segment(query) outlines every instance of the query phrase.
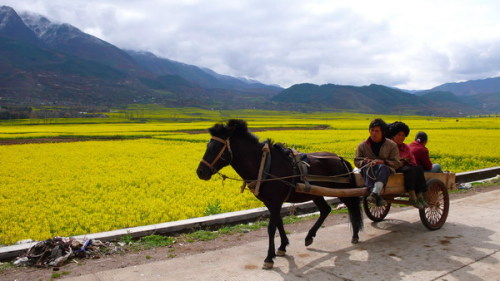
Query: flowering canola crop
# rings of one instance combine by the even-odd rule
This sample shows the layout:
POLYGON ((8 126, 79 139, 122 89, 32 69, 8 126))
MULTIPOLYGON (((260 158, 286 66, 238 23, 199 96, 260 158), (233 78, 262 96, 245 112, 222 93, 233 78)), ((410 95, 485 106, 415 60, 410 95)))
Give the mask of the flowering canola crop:
MULTIPOLYGON (((9 244, 27 238, 41 240, 56 236, 69 236, 184 219, 203 216, 208 206, 220 201, 220 209, 225 212, 264 206, 250 192, 239 193, 240 182, 232 181, 221 182, 219 177, 209 181, 198 180, 195 171, 204 152, 209 134, 188 134, 179 131, 205 129, 215 123, 204 121, 188 123, 58 125, 34 126, 0 126, 0 138, 55 136, 127 136, 148 138, 132 140, 98 141, 15 145, 0 146, 0 156, 2 167, 0 171, 0 244, 9 244)), ((468 120, 409 118, 405 121, 412 130, 406 142, 409 143, 418 131, 423 130, 429 134, 429 147, 433 161, 441 164, 445 170, 458 172, 495 166, 500 162, 500 153, 497 148, 500 137, 499 122, 494 118, 481 118, 468 120)), ((368 118, 349 118, 345 116, 333 119, 322 115, 317 118, 291 118, 250 117, 248 121, 250 128, 287 127, 315 127, 324 124, 328 129, 313 130, 307 129, 271 130, 259 131, 255 133, 262 140, 269 138, 296 148, 303 152, 328 151, 336 153, 351 161, 357 144, 368 137, 368 118)), ((223 173, 236 177, 236 173, 230 168, 225 168, 223 173)), ((385 119, 390 122, 397 120, 385 119)))
POLYGON ((196 168, 205 148, 204 144, 163 140, 130 140, 128 141, 108 141, 0 146, 0 153, 2 157, 0 200, 0 244, 12 243, 22 239, 45 239, 55 236, 65 236, 97 232, 129 227, 184 219, 202 216, 207 205, 219 200, 222 211, 232 211, 263 206, 249 193, 241 194, 230 185, 221 185, 220 181, 205 182, 198 179, 195 172, 196 168))

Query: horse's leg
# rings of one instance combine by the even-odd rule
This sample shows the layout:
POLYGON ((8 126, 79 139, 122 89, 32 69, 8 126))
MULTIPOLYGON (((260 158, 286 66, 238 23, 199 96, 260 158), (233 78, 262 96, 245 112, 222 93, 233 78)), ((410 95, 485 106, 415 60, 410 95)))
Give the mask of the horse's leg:
POLYGON ((273 258, 276 256, 275 247, 274 236, 275 238, 276 229, 278 228, 280 235, 282 241, 280 246, 280 250, 279 254, 283 254, 286 250, 286 246, 288 242, 284 228, 283 223, 280 212, 282 203, 276 202, 265 203, 270 213, 270 217, 269 221, 268 230, 269 244, 267 256, 264 261, 263 269, 271 269, 274 264, 273 258))
POLYGON ((313 242, 313 238, 315 237, 318 230, 321 226, 331 211, 331 208, 325 200, 324 197, 321 196, 316 198, 313 201, 318 208, 320 213, 319 217, 313 226, 309 231, 305 239, 305 246, 310 246, 313 242))
POLYGON ((359 231, 363 229, 363 223, 360 205, 360 198, 358 197, 345 197, 340 199, 347 207, 349 212, 349 216, 352 228, 353 234, 351 242, 356 245, 359 241, 359 237, 358 235, 359 231))
POLYGON ((276 230, 276 226, 271 216, 269 221, 268 228, 268 234, 269 240, 268 251, 267 256, 264 261, 263 269, 270 269, 273 267, 274 263, 273 259, 275 256, 275 248, 274 237, 276 230))
MULTIPOLYGON (((269 223, 267 228, 269 241, 268 250, 267 256, 264 261, 263 269, 270 269, 273 267, 274 263, 273 259, 275 256, 275 247, 274 238, 276 230, 276 225, 275 221, 276 213, 276 207, 271 203, 265 203, 265 204, 268 209, 270 213, 269 223)), ((279 208, 278 210, 278 217, 279 215, 279 208)))
POLYGON ((289 241, 286 234, 282 218, 281 215, 276 218, 277 220, 276 226, 278 229, 280 235, 281 243, 276 253, 277 256, 284 256, 286 253, 286 248, 289 244, 289 241))

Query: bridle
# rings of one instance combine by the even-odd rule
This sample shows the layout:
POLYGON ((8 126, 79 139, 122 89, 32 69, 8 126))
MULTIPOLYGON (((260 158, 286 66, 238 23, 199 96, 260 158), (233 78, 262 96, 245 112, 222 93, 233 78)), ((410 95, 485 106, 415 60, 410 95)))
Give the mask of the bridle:
POLYGON ((204 159, 203 158, 200 162, 204 164, 210 168, 213 173, 217 172, 214 166, 217 164, 218 160, 222 158, 222 159, 226 161, 228 165, 231 163, 233 157, 232 150, 231 150, 229 138, 225 139, 225 140, 221 138, 213 136, 212 136, 210 141, 214 140, 219 142, 223 144, 223 145, 220 151, 211 163, 204 159), (223 158, 222 155, 225 153, 226 147, 230 154, 230 159, 228 160, 223 158))

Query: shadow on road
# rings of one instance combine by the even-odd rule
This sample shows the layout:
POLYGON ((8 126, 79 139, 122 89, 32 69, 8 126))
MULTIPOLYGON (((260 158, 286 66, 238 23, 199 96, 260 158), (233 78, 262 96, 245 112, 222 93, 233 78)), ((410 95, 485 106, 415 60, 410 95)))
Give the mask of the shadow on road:
MULTIPOLYGON (((462 224, 449 224, 437 231, 428 231, 418 222, 411 223, 401 220, 390 219, 377 223, 372 223, 373 228, 390 232, 372 237, 346 248, 339 248, 332 250, 316 248, 318 243, 294 256, 286 256, 289 266, 288 272, 284 272, 279 268, 273 269, 281 274, 284 280, 313 280, 317 276, 329 276, 333 279, 364 280, 400 280, 404 277, 414 280, 428 280, 437 278, 448 273, 460 280, 484 280, 479 276, 475 276, 467 266, 472 263, 500 250, 500 246, 490 238, 495 232, 486 228, 470 226, 462 224), (453 275, 457 269, 462 269, 459 277, 453 275), (312 256, 317 257, 319 253, 322 257, 306 260, 312 256)), ((489 260, 493 260, 492 264, 498 264, 499 261, 494 258, 489 260)), ((329 235, 323 232, 319 235, 329 235)))

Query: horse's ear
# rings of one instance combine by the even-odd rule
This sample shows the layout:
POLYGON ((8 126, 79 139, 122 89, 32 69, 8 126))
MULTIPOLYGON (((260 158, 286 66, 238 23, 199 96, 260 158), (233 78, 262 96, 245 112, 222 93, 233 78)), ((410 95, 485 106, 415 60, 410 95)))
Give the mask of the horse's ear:
POLYGON ((244 132, 248 132, 248 129, 246 121, 238 119, 229 119, 227 123, 227 127, 231 132, 235 133, 244 132))
POLYGON ((212 127, 208 129, 209 133, 213 136, 218 136, 223 138, 227 137, 227 128, 223 125, 225 124, 218 124, 220 123, 216 124, 212 127))

